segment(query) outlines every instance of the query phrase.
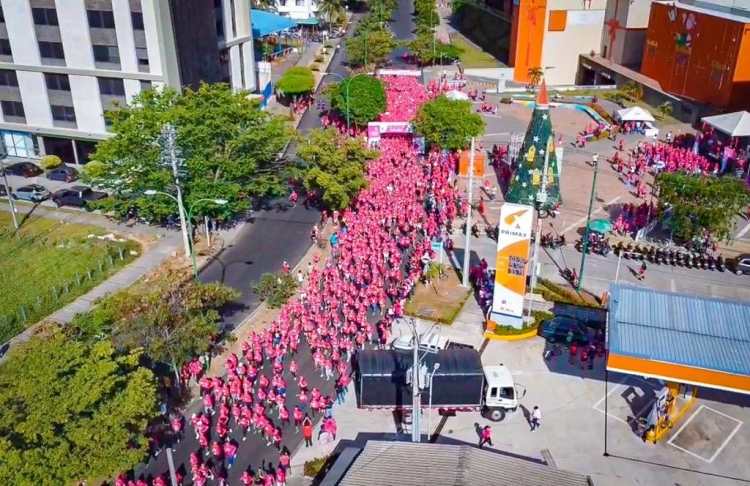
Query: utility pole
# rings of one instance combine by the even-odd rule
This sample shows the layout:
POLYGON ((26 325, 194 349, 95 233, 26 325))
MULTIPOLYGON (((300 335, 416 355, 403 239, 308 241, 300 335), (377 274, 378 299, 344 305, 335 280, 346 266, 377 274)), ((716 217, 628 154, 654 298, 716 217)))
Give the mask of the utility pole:
POLYGON ((468 191, 468 212, 466 220, 464 254, 464 258, 462 274, 462 287, 469 287, 470 246, 471 230, 472 200, 474 163, 475 151, 475 140, 472 136, 470 150, 471 148, 469 165, 468 170, 469 174, 468 191))
POLYGON ((172 486, 180 486, 177 480, 176 471, 174 464, 173 456, 172 451, 172 447, 166 449, 169 470, 172 486))
POLYGON ((180 161, 177 154, 176 139, 176 135, 174 127, 170 123, 163 125, 162 132, 162 151, 163 155, 171 166, 175 182, 176 192, 176 197, 185 254, 186 257, 191 258, 190 238, 188 232, 185 210, 183 201, 179 167, 180 161))
POLYGON ((420 340, 415 319, 412 317, 413 345, 412 384, 413 401, 412 406, 412 442, 421 442, 421 398, 419 382, 419 344, 420 340))
MULTIPOLYGON (((4 180, 4 184, 6 189, 8 201, 10 208, 13 222, 16 232, 16 236, 18 236, 19 225, 15 208, 13 199, 11 194, 12 192, 11 188, 8 182, 7 175, 5 172, 4 167, 0 166, 0 170, 2 171, 2 175, 4 180)), ((4 161, 7 156, 7 152, 0 157, 0 161, 4 161)))
MULTIPOLYGON (((530 268, 531 276, 531 282, 530 287, 532 294, 535 289, 537 282, 537 273, 536 268, 538 263, 541 239, 542 220, 541 215, 542 206, 547 203, 548 195, 547 190, 548 182, 548 174, 550 151, 554 149, 553 138, 550 136, 547 142, 547 147, 544 154, 544 163, 540 189, 536 196, 537 218, 537 223, 536 234, 532 258, 532 264, 530 268)), ((532 299, 529 297, 528 312, 529 317, 531 316, 532 304, 532 299)))
POLYGON ((589 243, 589 234, 590 230, 589 227, 593 210, 598 171, 598 156, 593 162, 594 168, 594 172, 589 205, 582 247, 582 256, 579 274, 578 283, 576 288, 579 292, 582 287, 583 278, 586 255, 588 251, 589 243))

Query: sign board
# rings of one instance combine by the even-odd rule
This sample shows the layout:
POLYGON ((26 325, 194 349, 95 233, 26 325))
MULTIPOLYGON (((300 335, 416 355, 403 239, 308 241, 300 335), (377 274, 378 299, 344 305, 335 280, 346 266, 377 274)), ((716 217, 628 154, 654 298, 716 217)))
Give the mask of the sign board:
POLYGON ((500 214, 496 260, 495 282, 492 307, 490 317, 497 325, 521 328, 523 323, 523 313, 530 244, 534 214, 534 208, 530 206, 505 203, 501 208, 500 214))
POLYGON ((440 264, 443 264, 443 245, 442 241, 432 241, 431 244, 431 248, 432 250, 435 254, 440 264))
POLYGON ((383 135, 395 135, 408 134, 412 133, 412 127, 410 123, 406 122, 370 122, 368 126, 367 134, 369 139, 375 139, 379 138, 383 135))
POLYGON ((419 70, 393 69, 381 69, 377 71, 379 76, 408 76, 421 77, 423 71, 419 70))

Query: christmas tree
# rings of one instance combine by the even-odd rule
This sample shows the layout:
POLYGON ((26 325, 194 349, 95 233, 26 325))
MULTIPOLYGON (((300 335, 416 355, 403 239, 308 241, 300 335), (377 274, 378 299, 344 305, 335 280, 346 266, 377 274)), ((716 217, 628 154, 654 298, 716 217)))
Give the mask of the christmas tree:
POLYGON ((537 204, 537 195, 542 186, 545 161, 545 156, 548 155, 547 183, 547 198, 545 202, 538 204, 541 209, 550 209, 561 202, 559 182, 559 170, 554 145, 553 134, 546 83, 542 81, 533 112, 531 120, 525 135, 523 144, 516 159, 512 163, 513 175, 507 192, 505 196, 505 201, 518 204, 533 205, 537 204))

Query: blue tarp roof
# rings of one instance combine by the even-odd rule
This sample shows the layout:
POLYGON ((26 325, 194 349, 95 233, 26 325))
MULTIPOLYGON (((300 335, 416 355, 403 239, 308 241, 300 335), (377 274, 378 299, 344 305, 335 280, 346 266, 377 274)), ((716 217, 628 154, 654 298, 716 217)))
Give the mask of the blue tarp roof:
POLYGON ((261 10, 253 9, 252 8, 251 13, 252 32, 254 38, 262 37, 279 32, 286 29, 297 27, 297 22, 288 18, 261 10))
POLYGON ((609 353, 625 356, 741 375, 750 376, 750 303, 661 291, 619 284, 611 286, 609 305, 609 353))

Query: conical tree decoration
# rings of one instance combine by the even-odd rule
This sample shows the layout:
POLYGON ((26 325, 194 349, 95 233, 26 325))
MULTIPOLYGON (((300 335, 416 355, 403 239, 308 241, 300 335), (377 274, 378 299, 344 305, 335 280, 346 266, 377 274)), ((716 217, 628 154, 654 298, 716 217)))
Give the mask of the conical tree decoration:
POLYGON ((562 201, 559 184, 559 170, 554 147, 548 97, 546 83, 542 81, 530 123, 527 129, 522 147, 516 160, 512 162, 513 175, 505 198, 507 202, 530 205, 535 205, 543 176, 545 154, 549 152, 547 179, 547 202, 541 206, 549 209, 562 201))

